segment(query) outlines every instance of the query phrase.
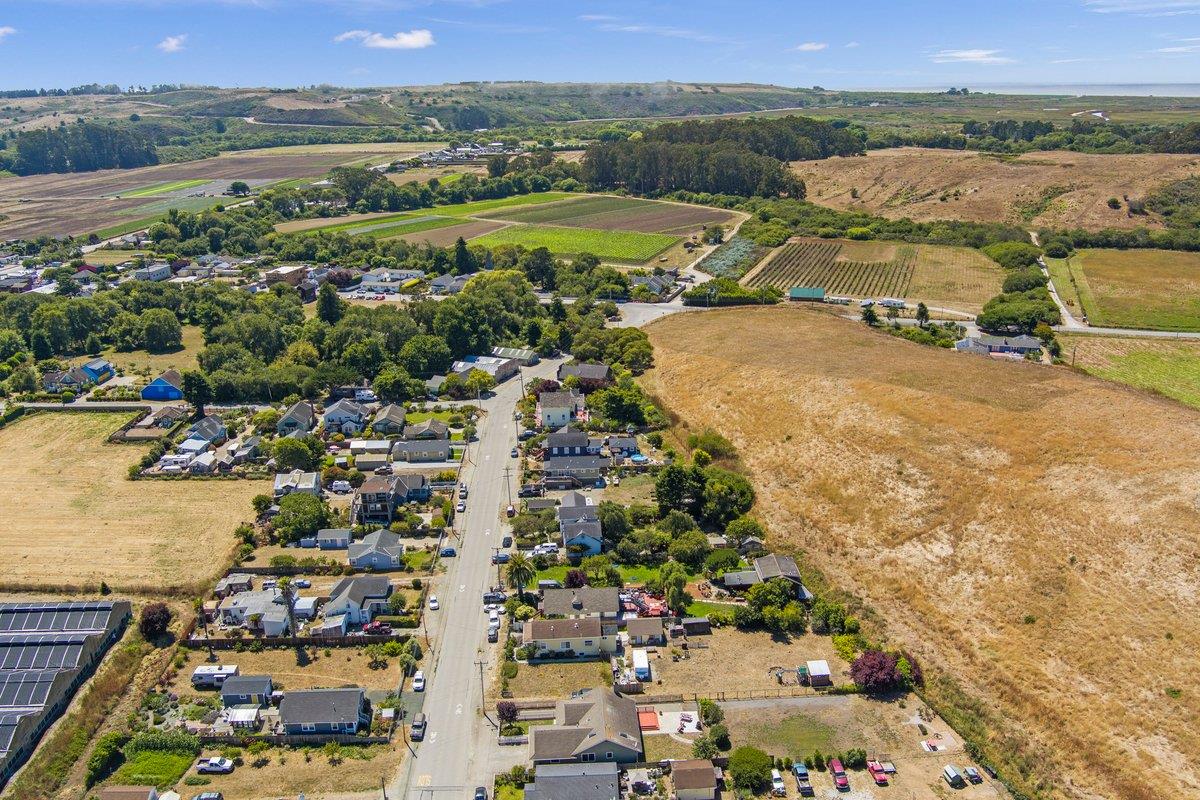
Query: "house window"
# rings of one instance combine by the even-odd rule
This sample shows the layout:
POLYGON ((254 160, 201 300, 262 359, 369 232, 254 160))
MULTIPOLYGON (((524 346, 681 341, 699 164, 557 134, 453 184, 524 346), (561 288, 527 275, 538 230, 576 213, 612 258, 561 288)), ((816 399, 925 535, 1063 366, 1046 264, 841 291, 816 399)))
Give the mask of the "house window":
POLYGON ((585 640, 584 642, 585 646, 589 646, 593 645, 593 640, 585 640))
POLYGON ((586 762, 592 762, 596 760, 596 755, 593 753, 584 753, 581 757, 581 761, 586 762))
POLYGON ((559 648, 563 650, 570 649, 570 643, 568 642, 562 642, 559 648))
POLYGON ((605 759, 610 761, 613 760, 614 755, 613 752, 609 751, 610 752, 606 752, 606 754, 605 759))
POLYGON ((313 723, 301 723, 301 730, 304 732, 315 732, 317 726, 313 723))

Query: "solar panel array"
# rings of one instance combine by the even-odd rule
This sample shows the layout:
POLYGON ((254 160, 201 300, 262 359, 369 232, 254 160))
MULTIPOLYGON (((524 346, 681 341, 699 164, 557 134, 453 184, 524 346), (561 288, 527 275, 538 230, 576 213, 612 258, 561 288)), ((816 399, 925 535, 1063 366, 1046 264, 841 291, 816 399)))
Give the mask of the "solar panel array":
POLYGON ((78 675, 77 670, 95 657, 98 649, 92 642, 113 630, 128 610, 127 603, 99 602, 66 602, 62 603, 0 603, 0 764, 3 768, 0 776, 8 776, 15 765, 8 763, 9 751, 24 746, 34 733, 22 720, 31 717, 44 717, 52 706, 60 702, 78 675))

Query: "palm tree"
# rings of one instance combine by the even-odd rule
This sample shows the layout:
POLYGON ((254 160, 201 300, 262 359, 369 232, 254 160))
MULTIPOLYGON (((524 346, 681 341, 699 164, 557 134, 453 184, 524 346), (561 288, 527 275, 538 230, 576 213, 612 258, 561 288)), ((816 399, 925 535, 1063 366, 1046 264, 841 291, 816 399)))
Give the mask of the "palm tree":
POLYGON ((277 587, 286 605, 289 635, 295 636, 296 632, 294 616, 295 594, 292 578, 285 576, 278 579, 277 587))
POLYGON ((507 565, 507 582, 509 587, 517 590, 520 597, 524 599, 526 587, 533 580, 537 573, 535 567, 526 555, 519 552, 513 554, 507 565))

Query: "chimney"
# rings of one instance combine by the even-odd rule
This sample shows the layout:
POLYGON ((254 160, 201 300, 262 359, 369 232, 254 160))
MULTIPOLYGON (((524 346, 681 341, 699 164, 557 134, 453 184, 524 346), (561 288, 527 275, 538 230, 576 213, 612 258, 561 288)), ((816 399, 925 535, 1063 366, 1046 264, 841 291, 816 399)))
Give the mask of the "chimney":
POLYGON ((581 609, 583 604, 577 593, 573 591, 572 600, 572 607, 576 609, 581 609))

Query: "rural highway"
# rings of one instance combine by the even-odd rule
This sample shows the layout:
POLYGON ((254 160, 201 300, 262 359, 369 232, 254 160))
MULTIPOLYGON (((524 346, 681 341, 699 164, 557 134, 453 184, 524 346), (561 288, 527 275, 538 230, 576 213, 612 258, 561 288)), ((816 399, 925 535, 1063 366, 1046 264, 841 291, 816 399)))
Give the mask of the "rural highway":
MULTIPOLYGON (((425 741, 412 744, 418 755, 408 759, 386 797, 428 800, 469 798, 475 786, 491 786, 497 755, 496 730, 482 712, 480 660, 487 662, 483 673, 487 676, 499 656, 497 646, 486 643, 486 616, 483 611, 482 593, 496 583, 496 568, 490 562, 493 547, 498 547, 508 529, 503 512, 510 494, 516 499, 516 464, 509 451, 517 444, 517 427, 513 418, 522 383, 513 378, 497 387, 494 395, 480 403, 486 411, 478 427, 478 440, 471 444, 460 476, 470 486, 466 512, 458 515, 455 524, 458 540, 448 538, 446 544, 458 548, 458 557, 444 560, 449 569, 434 584, 441 610, 425 612, 436 654, 433 666, 424 665, 428 680, 423 710, 429 720, 425 741)), ((524 379, 554 376, 562 359, 549 359, 522 371, 524 379)))

